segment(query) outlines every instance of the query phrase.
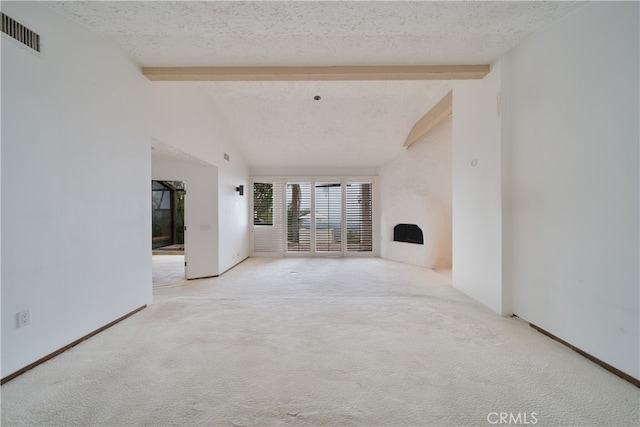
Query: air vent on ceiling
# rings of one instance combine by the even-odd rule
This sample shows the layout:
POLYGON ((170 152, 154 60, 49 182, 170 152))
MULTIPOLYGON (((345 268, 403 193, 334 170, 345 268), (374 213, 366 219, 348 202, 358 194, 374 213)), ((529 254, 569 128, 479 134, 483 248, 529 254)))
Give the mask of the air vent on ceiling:
POLYGON ((32 49, 40 53, 40 35, 29 29, 3 13, 1 11, 1 31, 6 34, 32 49))

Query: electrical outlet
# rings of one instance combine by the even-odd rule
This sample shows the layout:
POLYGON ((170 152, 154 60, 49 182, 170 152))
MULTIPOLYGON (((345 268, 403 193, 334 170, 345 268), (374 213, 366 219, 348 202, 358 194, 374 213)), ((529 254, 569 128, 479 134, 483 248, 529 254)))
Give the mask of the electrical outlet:
POLYGON ((19 328, 27 326, 30 324, 30 309, 28 309, 17 313, 17 327, 19 328))

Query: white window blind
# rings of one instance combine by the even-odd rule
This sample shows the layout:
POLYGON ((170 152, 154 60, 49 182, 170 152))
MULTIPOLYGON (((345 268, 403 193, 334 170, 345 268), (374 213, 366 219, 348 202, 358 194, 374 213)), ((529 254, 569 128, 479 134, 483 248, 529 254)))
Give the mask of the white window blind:
POLYGON ((346 248, 348 252, 371 252, 373 249, 373 231, 372 186, 372 182, 348 182, 346 190, 346 203, 347 243, 346 248))
POLYGON ((317 182, 315 185, 315 248, 317 252, 342 252, 342 231, 343 227, 342 208, 342 184, 339 182, 317 182))
POLYGON ((268 177, 256 177, 252 183, 252 204, 253 212, 252 237, 252 255, 257 256, 280 256, 284 254, 354 254, 374 254, 374 181, 368 178, 342 179, 321 179, 291 180, 268 177))
POLYGON ((311 248, 311 182, 288 182, 286 185, 287 227, 287 252, 310 252, 311 248))
POLYGON ((283 224, 284 224, 282 203, 283 199, 283 185, 279 182, 254 182, 252 190, 253 202, 253 252, 256 254, 282 254, 284 245, 283 242, 283 224))

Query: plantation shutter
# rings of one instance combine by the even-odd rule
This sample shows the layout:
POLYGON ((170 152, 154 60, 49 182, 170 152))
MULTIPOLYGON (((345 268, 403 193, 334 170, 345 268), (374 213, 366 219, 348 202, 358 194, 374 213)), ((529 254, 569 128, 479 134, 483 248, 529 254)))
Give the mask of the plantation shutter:
POLYGON ((288 182, 286 185, 287 227, 287 251, 299 253, 311 251, 311 186, 310 182, 288 182))
POLYGON ((315 230, 316 234, 315 243, 315 248, 317 252, 342 252, 342 230, 343 226, 342 209, 342 184, 339 182, 317 182, 315 186, 315 230))
POLYGON ((253 202, 253 253, 265 255, 272 254, 282 254, 284 249, 283 238, 284 217, 283 214, 283 185, 279 182, 254 182, 252 190, 253 202))
POLYGON ((372 198, 372 182, 348 182, 346 190, 346 212, 347 234, 347 252, 371 252, 373 249, 373 221, 372 198))
POLYGON ((253 220, 251 227, 252 256, 281 256, 285 254, 316 254, 371 255, 375 253, 374 240, 374 216, 373 212, 374 182, 372 178, 332 179, 327 178, 316 181, 312 179, 298 180, 294 177, 291 181, 269 177, 255 177, 251 185, 253 220))

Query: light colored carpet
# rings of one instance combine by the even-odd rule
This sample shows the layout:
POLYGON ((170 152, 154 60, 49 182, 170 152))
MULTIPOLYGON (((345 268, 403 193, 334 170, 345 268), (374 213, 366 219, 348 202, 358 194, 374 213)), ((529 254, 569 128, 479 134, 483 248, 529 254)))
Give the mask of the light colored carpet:
POLYGON ((152 256, 152 280, 154 285, 154 289, 161 287, 174 285, 183 283, 185 279, 185 270, 184 263, 185 259, 184 255, 164 254, 152 256))
POLYGON ((530 424, 575 426, 580 425, 639 426, 640 391, 635 387, 535 331, 520 319, 499 317, 449 286, 450 277, 425 269, 378 259, 284 259, 250 259, 218 278, 184 282, 171 279, 155 283, 155 304, 112 328, 2 386, 2 425, 217 426, 340 426, 489 425, 499 417, 491 413, 506 412, 530 424))

